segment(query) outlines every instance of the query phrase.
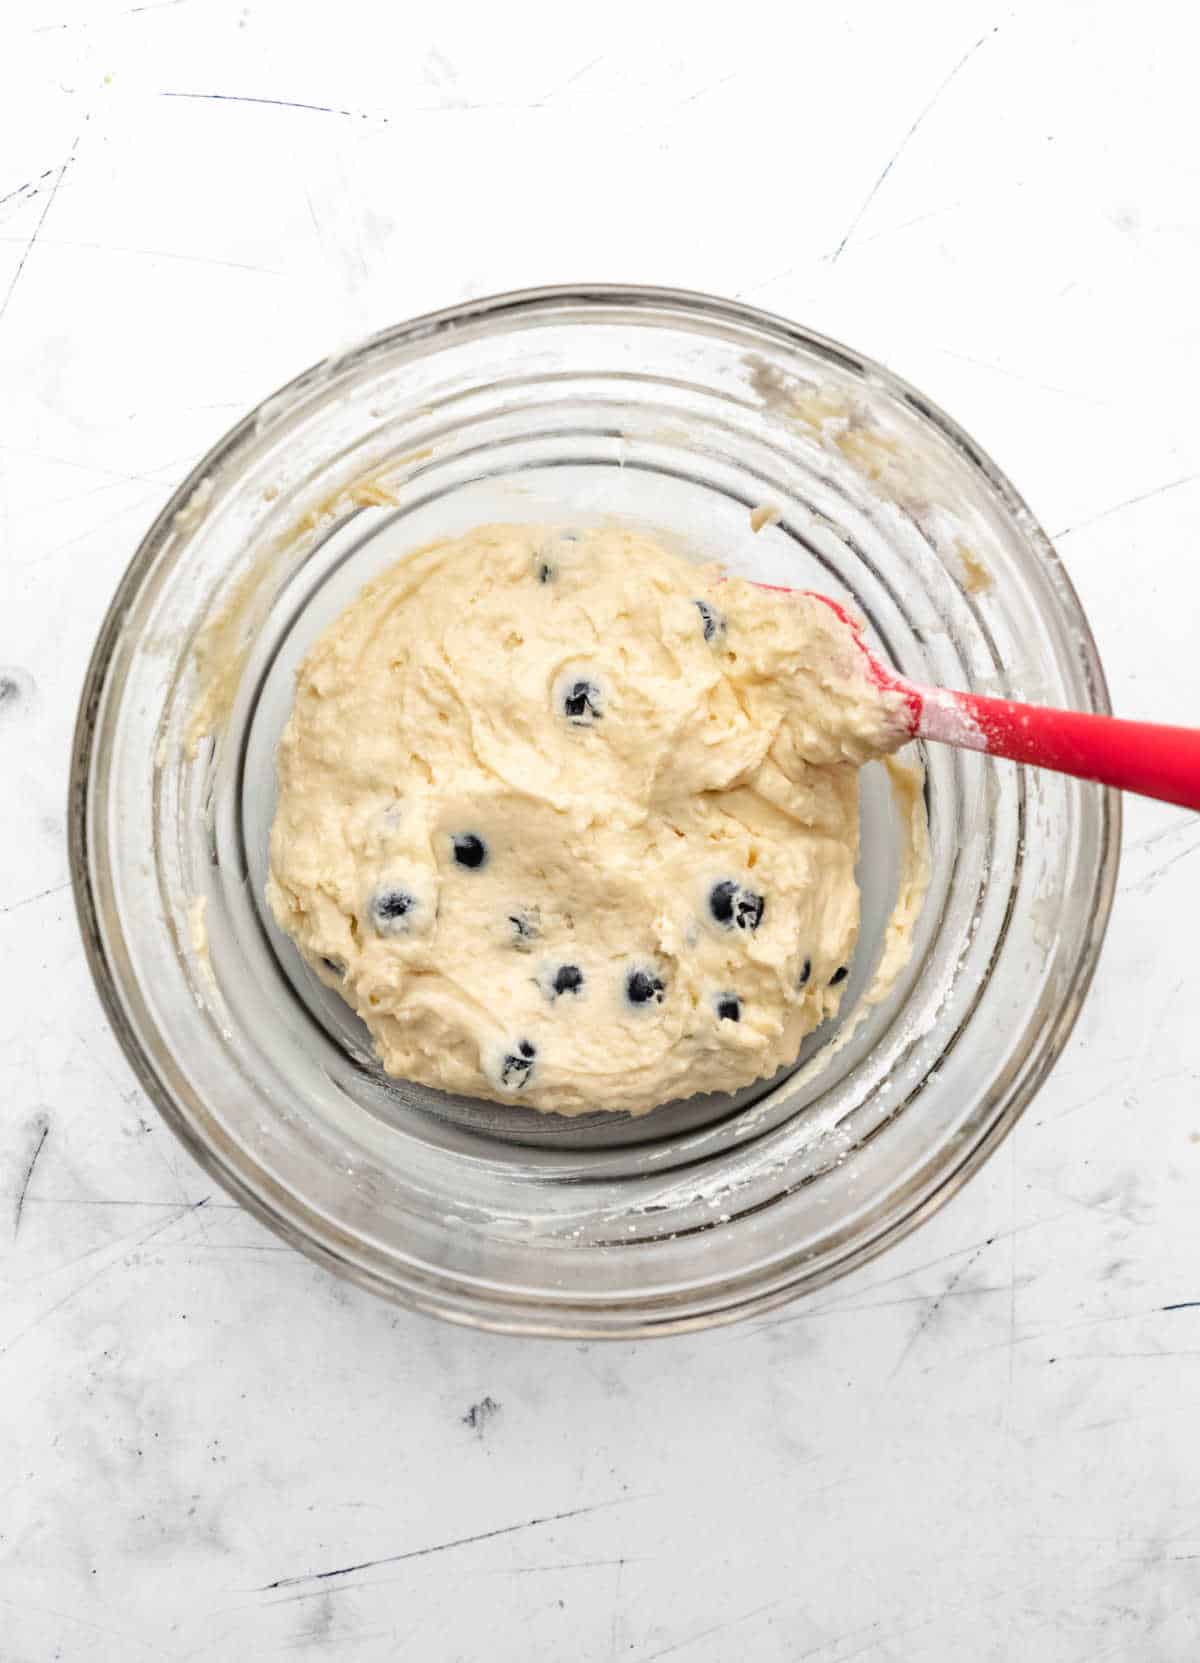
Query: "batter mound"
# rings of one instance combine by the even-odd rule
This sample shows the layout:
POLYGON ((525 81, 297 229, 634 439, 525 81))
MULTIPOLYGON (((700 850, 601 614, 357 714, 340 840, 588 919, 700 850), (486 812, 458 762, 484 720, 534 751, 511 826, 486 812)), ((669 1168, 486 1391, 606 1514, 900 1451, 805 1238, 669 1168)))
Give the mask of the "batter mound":
POLYGON ((491 526, 414 553, 367 587, 318 641, 299 673, 294 709, 278 749, 278 807, 272 831, 268 902, 313 969, 362 1016, 387 1073, 453 1091, 570 1115, 600 1109, 642 1113, 671 1098, 740 1088, 794 1060, 803 1037, 837 1009, 858 933, 858 764, 897 748, 905 736, 899 701, 867 681, 850 629, 822 602, 763 590, 687 561, 630 530, 491 526))

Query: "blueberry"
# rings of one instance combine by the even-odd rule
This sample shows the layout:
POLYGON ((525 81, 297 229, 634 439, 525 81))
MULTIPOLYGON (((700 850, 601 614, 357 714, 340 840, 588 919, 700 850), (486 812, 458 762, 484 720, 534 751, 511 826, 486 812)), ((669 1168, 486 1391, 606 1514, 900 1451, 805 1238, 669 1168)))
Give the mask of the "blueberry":
POLYGON ((455 835, 452 839, 454 858, 458 865, 471 869, 477 869, 483 865, 487 858, 487 848, 480 836, 470 833, 455 835))
POLYGON ((507 917, 513 931, 512 945, 519 951, 527 952, 531 950, 531 945, 540 935, 540 910, 534 907, 520 909, 507 917))
POLYGON ((743 889, 739 894, 735 910, 737 927, 741 929, 754 931, 758 928, 765 911, 765 899, 762 895, 743 889))
POLYGON ((726 629, 726 621, 723 614, 706 601, 698 599, 693 602, 700 615, 703 631, 703 637, 706 642, 711 642, 723 636, 726 629))
POLYGON ((407 933, 413 921, 412 916, 418 904, 416 898, 409 892, 398 887, 386 886, 374 891, 369 904, 370 917, 376 931, 385 936, 407 933))
POLYGON ((796 985, 798 990, 806 986, 810 978, 812 969, 812 963, 811 958, 806 957, 798 977, 796 985))
POLYGON ((536 1047, 527 1040, 521 1040, 518 1044, 516 1050, 505 1055, 500 1068, 500 1084, 517 1091, 522 1090, 527 1083, 531 1073, 536 1055, 536 1047))
POLYGON ((557 575, 557 569, 549 553, 555 544, 574 544, 579 542, 579 534, 572 532, 559 532, 550 542, 534 559, 534 569, 538 582, 544 585, 554 580, 557 575))
POLYGON ((757 930, 765 911, 765 898, 761 895, 744 888, 731 879, 725 879, 713 885, 709 893, 709 909, 716 922, 727 928, 734 925, 743 930, 757 930))
POLYGON ((849 973, 849 968, 845 965, 841 965, 834 973, 829 982, 829 986, 836 986, 846 979, 849 973))
POLYGON ((375 912, 381 919, 390 921, 406 916, 415 904, 413 897, 401 890, 395 889, 381 892, 374 898, 373 907, 375 912))
POLYGON ((563 711, 568 721, 577 726, 589 725, 600 719, 602 714, 602 697, 598 685, 581 677, 570 682, 563 693, 563 711))
POLYGON ((732 924, 734 916, 734 907, 738 894, 738 886, 733 880, 722 880, 712 886, 709 895, 709 906, 713 917, 718 923, 728 926, 732 924))
POLYGON ((633 969, 627 975, 625 984, 627 1000, 633 1005, 644 1005, 651 1002, 662 1004, 665 991, 664 982, 655 973, 642 969, 633 969))
POLYGON ((740 1021, 740 1002, 737 996, 733 994, 719 994, 716 1001, 716 1011, 719 1019, 736 1022, 740 1021))
POLYGON ((585 985, 584 972, 574 963, 558 963, 551 961, 543 965, 535 980, 545 999, 552 1004, 561 996, 570 995, 577 998, 581 996, 585 985))

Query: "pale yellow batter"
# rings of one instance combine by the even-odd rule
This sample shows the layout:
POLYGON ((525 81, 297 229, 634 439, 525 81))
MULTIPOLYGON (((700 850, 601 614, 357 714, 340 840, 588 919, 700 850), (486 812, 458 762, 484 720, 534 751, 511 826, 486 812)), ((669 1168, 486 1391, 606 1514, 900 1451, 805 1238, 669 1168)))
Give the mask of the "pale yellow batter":
POLYGON ((905 737, 899 701, 870 684, 850 631, 822 602, 764 591, 688 562, 631 530, 490 526, 415 553, 367 587, 319 640, 299 673, 295 706, 278 751, 279 801, 271 838, 270 907, 313 967, 365 1020, 387 1072, 440 1088, 570 1115, 601 1108, 641 1113, 670 1098, 739 1088, 793 1060, 805 1035, 836 1010, 857 937, 858 764, 896 748, 905 737))

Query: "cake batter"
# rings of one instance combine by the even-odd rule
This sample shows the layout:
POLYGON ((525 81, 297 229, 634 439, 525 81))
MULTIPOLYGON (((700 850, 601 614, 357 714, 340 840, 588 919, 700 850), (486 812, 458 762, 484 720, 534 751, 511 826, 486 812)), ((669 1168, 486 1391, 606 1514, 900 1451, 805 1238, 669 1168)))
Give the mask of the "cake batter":
POLYGON ((642 1113, 671 1098, 740 1088, 794 1060, 803 1037, 837 1010, 858 934, 858 765, 895 749, 906 737, 900 701, 868 681, 851 630, 821 601, 768 591, 689 562, 635 531, 494 525, 416 552, 367 587, 317 642, 299 673, 293 713, 280 743, 268 895, 275 917, 314 968, 364 1019, 386 1072, 438 1088, 569 1115, 599 1109, 642 1113))

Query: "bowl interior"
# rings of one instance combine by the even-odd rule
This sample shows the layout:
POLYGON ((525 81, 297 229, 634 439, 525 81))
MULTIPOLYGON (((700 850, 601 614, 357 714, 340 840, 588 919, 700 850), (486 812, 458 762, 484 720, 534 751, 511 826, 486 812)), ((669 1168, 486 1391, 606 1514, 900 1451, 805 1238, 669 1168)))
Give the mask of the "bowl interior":
POLYGON ((863 770, 862 936, 840 1018, 809 1038, 795 1067, 734 1097, 693 1097, 640 1118, 601 1114, 571 1119, 449 1096, 384 1076, 353 1013, 311 975, 271 919, 263 899, 276 744, 290 706, 293 671, 310 644, 368 578, 414 547, 488 521, 638 524, 690 555, 762 581, 820 589, 860 610, 877 647, 912 679, 1088 708, 1107 708, 1091 638, 1062 569, 1012 489, 945 418, 878 368, 774 320, 714 301, 647 291, 554 292, 497 300, 396 330, 301 378, 221 443, 148 535, 114 604, 89 675, 77 744, 72 830, 81 914, 99 984, 130 1056, 170 1120, 227 1185, 297 1243, 380 1290, 446 1316, 535 1332, 644 1332, 720 1319, 814 1284, 876 1249, 964 1176, 1015 1117, 1065 1041, 1103 934, 1115 865, 1114 801, 1090 787, 943 749, 925 758, 934 874, 908 965, 885 1000, 866 1002, 898 884, 902 826, 882 767, 863 770), (750 512, 765 505, 775 518, 755 532, 750 512), (214 732, 193 745, 199 708, 214 732))
MULTIPOLYGON (((643 1143, 716 1122, 765 1097, 796 1070, 793 1066, 732 1096, 710 1094, 660 1106, 652 1119, 608 1112, 568 1117, 458 1096, 387 1078, 375 1060, 366 1027, 338 995, 319 980, 275 923, 265 902, 269 836, 276 803, 274 755, 291 707, 296 669, 318 636, 355 596, 363 584, 413 549, 476 525, 514 519, 577 526, 622 520, 648 526, 655 512, 664 517, 672 541, 698 559, 719 556, 744 574, 837 590, 842 599, 853 599, 836 572, 790 527, 777 523, 754 533, 744 506, 698 482, 664 481, 652 470, 635 470, 628 478, 603 463, 530 467, 519 475, 472 481, 446 498, 419 499, 411 508, 368 508, 325 538, 262 623, 248 670, 247 706, 229 730, 230 831, 238 841, 218 870, 249 874, 245 928, 265 939, 261 978, 245 989, 266 1022, 278 1001, 299 1000, 325 1036, 338 1046, 372 1085, 365 1105, 393 1121, 413 1110, 464 1126, 483 1136, 528 1145, 600 1149, 643 1143), (623 498, 619 517, 610 505, 617 485, 623 498)), ((858 873, 864 908, 861 940, 840 1016, 805 1042, 797 1066, 831 1045, 863 1015, 860 1002, 869 989, 900 882, 900 853, 907 835, 884 767, 873 764, 864 771, 861 796, 861 854, 858 873)), ((222 892, 213 917, 231 918, 237 900, 222 892)))

